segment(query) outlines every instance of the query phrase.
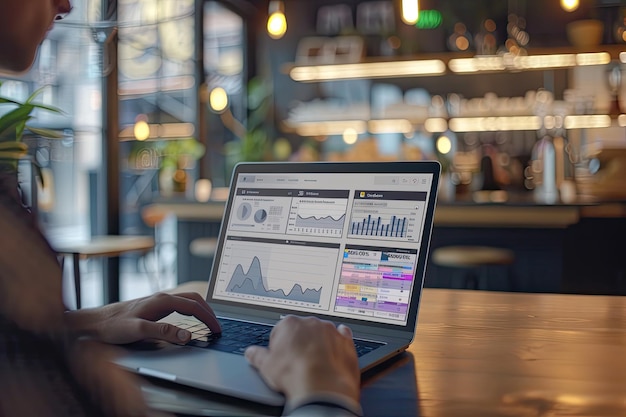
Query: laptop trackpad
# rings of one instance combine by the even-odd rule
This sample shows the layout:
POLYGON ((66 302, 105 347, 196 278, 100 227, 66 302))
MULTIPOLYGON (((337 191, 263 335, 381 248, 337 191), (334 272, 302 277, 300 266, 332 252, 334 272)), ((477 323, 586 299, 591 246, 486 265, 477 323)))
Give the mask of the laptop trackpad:
POLYGON ((245 399, 269 405, 278 406, 284 405, 284 396, 270 389, 263 381, 259 375, 247 362, 243 356, 219 351, 182 346, 168 345, 162 349, 129 350, 128 355, 118 358, 115 362, 123 367, 147 376, 154 377, 213 392, 245 399))

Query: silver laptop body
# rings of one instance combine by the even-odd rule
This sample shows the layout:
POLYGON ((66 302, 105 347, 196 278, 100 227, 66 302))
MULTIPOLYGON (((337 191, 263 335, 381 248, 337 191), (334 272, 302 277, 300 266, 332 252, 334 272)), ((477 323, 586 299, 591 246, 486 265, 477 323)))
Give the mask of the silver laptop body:
MULTIPOLYGON (((438 162, 409 162, 309 163, 240 163, 234 170, 206 298, 218 316, 247 322, 273 325, 286 314, 311 315, 350 326, 356 339, 380 343, 379 347, 358 358, 362 372, 404 351, 413 340, 430 241, 440 169, 438 162)), ((223 352, 205 348, 158 343, 147 349, 131 349, 117 361, 121 366, 141 374, 213 392, 274 406, 284 405, 284 397, 268 388, 254 369, 249 366, 243 355, 223 352)))

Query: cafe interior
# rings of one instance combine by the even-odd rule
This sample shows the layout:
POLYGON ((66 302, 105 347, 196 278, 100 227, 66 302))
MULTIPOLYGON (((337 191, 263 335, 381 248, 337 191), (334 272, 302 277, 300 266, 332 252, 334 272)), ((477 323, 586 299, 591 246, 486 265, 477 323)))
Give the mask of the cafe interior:
MULTIPOLYGON (((21 188, 42 229, 63 260, 65 301, 70 308, 84 308, 205 283, 210 275, 234 165, 248 161, 336 162, 437 160, 442 166, 416 339, 406 355, 363 383, 364 408, 367 415, 393 415, 380 398, 397 389, 405 415, 493 416, 626 415, 626 238, 626 83, 622 80, 626 62, 626 4, 619 0, 73 0, 73 13, 55 26, 41 46, 36 62, 26 74, 0 74, 0 96, 23 102, 35 91, 37 101, 62 111, 36 110, 23 139, 30 147, 19 163, 21 188), (54 130, 58 137, 46 138, 41 129, 54 130)), ((200 399, 187 392, 186 403, 200 406, 200 399)))

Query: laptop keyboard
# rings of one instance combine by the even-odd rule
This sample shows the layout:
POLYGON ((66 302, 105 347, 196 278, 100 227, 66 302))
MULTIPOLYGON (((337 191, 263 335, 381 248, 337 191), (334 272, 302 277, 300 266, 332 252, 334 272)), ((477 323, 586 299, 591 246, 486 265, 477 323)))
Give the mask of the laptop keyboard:
MULTIPOLYGON (((220 318, 219 321, 222 329, 222 333, 218 335, 213 335, 211 331, 202 323, 191 319, 187 321, 184 320, 173 324, 179 327, 187 330, 192 333, 192 338, 188 345, 218 350, 225 352, 239 354, 243 355, 247 347, 251 345, 268 346, 272 326, 220 318)), ((356 354, 360 357, 382 346, 382 343, 354 339, 356 354)))

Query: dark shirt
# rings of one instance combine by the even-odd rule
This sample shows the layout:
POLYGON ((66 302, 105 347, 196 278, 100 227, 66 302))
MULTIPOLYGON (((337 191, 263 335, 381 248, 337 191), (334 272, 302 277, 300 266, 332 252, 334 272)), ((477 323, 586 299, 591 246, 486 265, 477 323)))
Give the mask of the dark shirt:
POLYGON ((72 374, 64 350, 69 340, 63 324, 63 312, 61 271, 54 252, 38 229, 32 216, 6 187, 6 182, 0 184, 0 416, 101 416, 101 412, 95 408, 72 374))

